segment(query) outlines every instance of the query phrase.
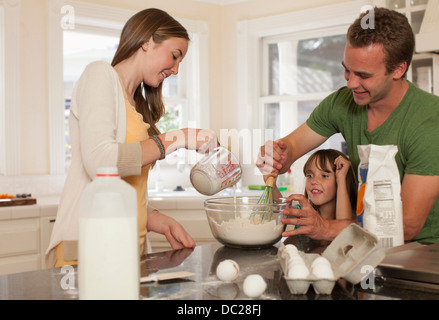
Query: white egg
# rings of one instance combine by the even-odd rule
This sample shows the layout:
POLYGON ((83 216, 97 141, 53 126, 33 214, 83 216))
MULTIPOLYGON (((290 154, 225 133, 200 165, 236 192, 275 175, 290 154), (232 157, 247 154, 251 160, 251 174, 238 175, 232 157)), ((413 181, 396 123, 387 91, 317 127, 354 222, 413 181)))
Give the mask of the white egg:
POLYGON ((229 260, 224 260, 219 263, 216 269, 216 274, 219 279, 223 281, 232 281, 236 279, 238 277, 239 273, 239 265, 233 260, 227 259, 229 260))
POLYGON ((288 267, 288 278, 295 279, 306 279, 310 273, 307 267, 304 263, 295 263, 288 267))
POLYGON ((320 256, 313 260, 313 261, 311 265, 311 269, 315 266, 322 263, 326 265, 331 266, 330 262, 325 257, 321 256, 320 256))
POLYGON ((251 298, 254 298, 260 296, 265 290, 267 286, 267 285, 264 279, 260 275, 256 274, 252 274, 252 275, 247 276, 243 284, 243 290, 246 295, 251 298))
POLYGON ((282 259, 287 260, 289 256, 288 252, 285 250, 284 249, 281 253, 281 258, 284 258, 282 259))
POLYGON ((287 244, 284 249, 286 251, 290 253, 290 252, 293 253, 293 252, 297 253, 298 251, 297 247, 291 244, 287 244))
POLYGON ((295 263, 300 263, 304 264, 304 262, 303 258, 299 255, 294 255, 292 256, 288 259, 287 264, 289 266, 295 263))
POLYGON ((322 279, 334 279, 334 274, 332 270, 331 266, 324 263, 318 263, 320 264, 316 264, 312 269, 312 272, 317 278, 322 279))

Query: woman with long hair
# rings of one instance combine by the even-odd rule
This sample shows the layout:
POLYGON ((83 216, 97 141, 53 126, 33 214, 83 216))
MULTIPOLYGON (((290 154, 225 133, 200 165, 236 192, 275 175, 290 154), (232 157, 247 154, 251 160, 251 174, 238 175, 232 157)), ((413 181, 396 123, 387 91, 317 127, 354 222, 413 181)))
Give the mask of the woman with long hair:
POLYGON ((212 130, 182 129, 160 134, 156 124, 164 114, 164 104, 162 98, 162 83, 168 76, 177 74, 179 66, 188 49, 189 37, 184 27, 167 13, 158 9, 146 9, 136 14, 128 20, 122 31, 118 48, 111 64, 101 61, 90 63, 81 76, 75 87, 72 98, 69 121, 72 150, 72 161, 66 180, 49 246, 46 253, 46 264, 50 267, 77 264, 78 220, 78 212, 79 200, 83 190, 94 178, 99 167, 117 166, 120 177, 136 189, 137 195, 139 238, 140 254, 146 251, 146 231, 154 231, 165 235, 173 249, 192 247, 196 244, 191 237, 177 221, 148 206, 147 199, 147 185, 149 168, 158 160, 164 159, 166 155, 180 148, 194 149, 200 152, 207 152, 217 146, 217 136, 212 130))

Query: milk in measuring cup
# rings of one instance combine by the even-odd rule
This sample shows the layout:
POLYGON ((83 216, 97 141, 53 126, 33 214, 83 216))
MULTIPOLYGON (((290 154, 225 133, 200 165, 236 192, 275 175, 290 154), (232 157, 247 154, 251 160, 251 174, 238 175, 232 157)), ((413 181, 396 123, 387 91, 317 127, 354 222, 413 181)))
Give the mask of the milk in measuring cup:
POLYGON ((213 195, 226 188, 234 185, 241 179, 242 171, 238 159, 227 149, 221 146, 213 150, 215 151, 209 154, 198 162, 192 169, 190 175, 191 183, 196 190, 202 194, 207 195, 213 195))

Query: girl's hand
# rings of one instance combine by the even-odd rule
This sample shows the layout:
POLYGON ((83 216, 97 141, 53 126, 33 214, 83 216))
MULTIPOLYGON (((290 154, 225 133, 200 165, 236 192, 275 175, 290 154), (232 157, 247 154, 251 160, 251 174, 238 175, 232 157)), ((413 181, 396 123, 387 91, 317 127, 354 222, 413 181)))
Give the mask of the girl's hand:
POLYGON ((351 162, 343 157, 344 156, 338 156, 334 162, 335 168, 335 174, 337 183, 340 181, 344 181, 346 178, 348 172, 351 165, 351 162))

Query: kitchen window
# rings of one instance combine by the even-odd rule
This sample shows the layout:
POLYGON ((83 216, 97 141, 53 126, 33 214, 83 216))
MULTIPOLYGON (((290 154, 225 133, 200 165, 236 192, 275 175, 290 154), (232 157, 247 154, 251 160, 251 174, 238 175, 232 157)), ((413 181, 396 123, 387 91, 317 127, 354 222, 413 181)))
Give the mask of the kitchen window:
MULTIPOLYGON (((274 141, 286 135, 305 122, 314 108, 330 93, 345 85, 344 72, 341 62, 346 41, 346 33, 322 36, 318 36, 322 31, 316 31, 315 35, 291 34, 280 37, 267 37, 262 40, 262 46, 264 66, 262 72, 263 86, 259 104, 263 129, 272 130, 274 141)), ((322 147, 342 150, 343 140, 342 135, 338 134, 330 138, 322 147)))
POLYGON ((70 112, 70 105, 73 89, 77 81, 87 65, 92 62, 98 60, 103 60, 110 63, 116 51, 119 42, 119 38, 118 34, 110 35, 87 32, 82 32, 75 30, 65 30, 63 33, 63 71, 65 108, 64 112, 65 138, 65 157, 66 171, 69 167, 71 162, 71 148, 69 130, 69 124, 68 120, 70 112))
MULTIPOLYGON (((50 0, 49 31, 49 58, 52 62, 49 66, 49 93, 50 125, 51 129, 50 140, 51 157, 50 174, 64 174, 69 167, 71 158, 68 128, 68 118, 71 95, 74 85, 88 63, 98 60, 105 60, 110 63, 118 44, 120 33, 125 22, 137 12, 123 9, 72 1, 62 1, 50 0), (56 62, 64 66, 61 72, 56 66, 56 62), (75 18, 71 20, 66 19, 69 13, 75 18), (68 22, 65 26, 60 28, 60 23, 68 22)), ((188 31, 191 39, 188 52, 180 66, 178 76, 172 76, 165 80, 163 87, 163 94, 166 107, 166 114, 159 124, 160 130, 172 130, 178 128, 195 126, 202 127, 209 127, 208 118, 207 64, 207 60, 199 57, 207 54, 207 23, 177 18, 188 31)), ((177 159, 183 155, 176 153, 173 157, 177 159)))
MULTIPOLYGON (((83 32, 72 30, 66 30, 63 34, 63 53, 64 61, 63 65, 64 79, 65 111, 65 150, 66 170, 68 170, 71 160, 71 150, 68 118, 72 92, 77 81, 87 65, 92 62, 98 60, 104 60, 110 64, 119 44, 119 32, 115 34, 106 34, 87 32, 83 32)), ((191 61, 191 51, 189 48, 188 52, 180 66, 178 75, 172 75, 164 81, 162 92, 165 103, 165 116, 158 122, 158 127, 161 132, 164 132, 181 128, 187 120, 187 99, 181 97, 185 96, 181 78, 185 79, 186 60, 191 61)))

